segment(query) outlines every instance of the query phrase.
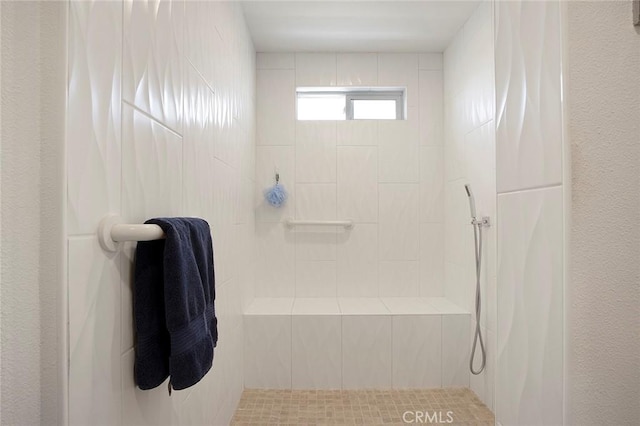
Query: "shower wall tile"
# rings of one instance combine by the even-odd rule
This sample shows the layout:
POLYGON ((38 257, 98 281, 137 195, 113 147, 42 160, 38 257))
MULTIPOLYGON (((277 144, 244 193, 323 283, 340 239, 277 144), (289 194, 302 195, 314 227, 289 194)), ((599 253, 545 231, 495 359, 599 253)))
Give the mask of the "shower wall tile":
POLYGON ((122 117, 123 134, 122 155, 122 205, 123 217, 133 223, 142 223, 149 218, 163 216, 179 216, 182 209, 182 138, 172 131, 124 103, 122 117), (155 161, 148 161, 151 157, 155 161))
POLYGON ((296 85, 304 87, 323 86, 336 86, 336 54, 332 53, 295 53, 296 85))
POLYGON ((69 309, 74 312, 69 321, 69 351, 70 357, 69 380, 69 423, 75 425, 89 424, 98 419, 105 424, 113 424, 119 422, 121 409, 120 392, 121 387, 120 368, 120 293, 118 267, 120 258, 118 254, 104 255, 96 237, 75 237, 68 240, 69 309))
POLYGON ((498 193, 561 183, 562 175, 561 43, 560 10, 559 1, 545 2, 519 2, 497 3, 496 8, 496 55, 497 150, 498 193))
MULTIPOLYGON (((496 176, 495 171, 496 167, 495 150, 495 131, 494 122, 490 121, 465 135, 465 150, 467 154, 466 161, 467 180, 471 183, 476 199, 476 207, 479 215, 495 216, 496 194, 496 176)), ((464 195, 464 188, 462 192, 464 195)))
POLYGON ((442 315, 442 387, 469 387, 470 381, 469 363, 470 349, 469 341, 470 337, 469 315, 442 315))
MULTIPOLYGON (((336 184, 329 184, 319 183, 317 184, 298 184, 296 187, 296 218, 306 220, 336 220, 336 184)), ((305 228, 299 228, 295 230, 303 232, 305 228)))
POLYGON ((497 294, 499 310, 497 330, 498 357, 496 411, 504 424, 536 423, 541 424, 556 424, 562 421, 563 321, 563 192, 560 187, 498 195, 499 232, 498 251, 498 277, 500 288, 497 294))
POLYGON ((445 244, 444 237, 444 226, 440 223, 430 224, 421 223, 420 228, 419 274, 419 293, 421 297, 436 297, 444 295, 444 255, 443 248, 445 244))
POLYGON ((442 69, 428 71, 420 71, 419 76, 420 94, 419 114, 420 120, 420 141, 421 145, 437 146, 442 146, 444 142, 444 136, 443 129, 444 123, 443 74, 442 69))
POLYGON ((323 226, 306 226, 295 229, 295 244, 296 260, 309 261, 336 261, 336 243, 337 239, 336 228, 323 226))
POLYGON ((256 140, 258 145, 293 145, 295 140, 295 70, 256 70, 256 120, 257 129, 256 140))
POLYGON ((211 26, 209 20, 213 12, 213 8, 210 2, 185 2, 184 29, 184 54, 188 63, 201 72, 203 76, 210 84, 212 82, 206 77, 212 77, 214 65, 208 53, 217 47, 219 50, 221 43, 221 38, 216 34, 211 38, 211 26))
POLYGON ((296 315, 292 319, 292 389, 340 389, 342 385, 341 381, 342 375, 342 341, 341 318, 337 315, 314 316, 310 315, 296 315))
POLYGON ((133 349, 121 356, 122 364, 122 418, 128 424, 151 426, 161 424, 177 424, 179 417, 179 402, 177 398, 173 398, 168 394, 166 382, 156 388, 149 390, 141 390, 135 385, 133 373, 135 357, 135 350, 133 349))
POLYGON ((69 95, 67 113, 67 152, 68 178, 67 189, 68 233, 72 235, 93 233, 103 215, 109 212, 118 213, 120 209, 120 163, 121 159, 120 134, 120 108, 122 40, 122 5, 110 2, 71 2, 69 12, 69 74, 68 81, 69 95))
POLYGON ((247 388, 264 389, 290 389, 292 384, 292 324, 291 316, 258 316, 246 315, 244 319, 245 331, 244 354, 252 354, 244 358, 245 381, 243 385, 247 388))
MULTIPOLYGON (((307 226, 287 230, 291 235, 295 260, 292 265, 275 261, 286 270, 282 285, 275 285, 276 275, 270 271, 262 279, 261 270, 275 271, 264 258, 258 260, 256 295, 268 296, 272 285, 281 297, 291 295, 296 287, 309 291, 309 280, 324 276, 338 295, 349 297, 376 297, 380 295, 378 262, 408 262, 409 288, 386 286, 386 291, 397 290, 392 296, 411 293, 444 296, 442 250, 433 249, 433 241, 421 241, 430 234, 420 231, 421 222, 444 226, 443 172, 444 168, 443 135, 443 58, 441 54, 313 53, 280 54, 260 53, 257 57, 257 136, 259 145, 256 151, 255 218, 258 223, 282 223, 286 218, 354 220, 356 226, 350 229, 335 227, 307 226), (295 87, 316 85, 394 86, 407 87, 409 103, 406 120, 314 121, 297 121, 295 114, 295 87), (289 191, 289 199, 284 207, 278 209, 265 205, 263 191, 272 185, 276 167, 280 173, 281 181, 289 191), (313 278, 298 267, 321 267, 313 278), (306 281, 298 287, 298 279, 306 281)), ((269 251, 269 243, 264 239, 259 245, 265 254, 269 251)), ((275 253, 280 250, 282 241, 275 241, 275 253)), ((435 242, 443 245, 443 239, 436 234, 435 242)), ((314 290, 309 295, 325 295, 314 290)))
POLYGON ((122 95, 124 100, 142 110, 178 133, 182 133, 182 95, 184 2, 165 0, 154 2, 142 2, 127 0, 124 3, 124 46, 122 71, 123 75, 122 95))
POLYGON ((467 123, 467 131, 474 129, 494 118, 495 96, 494 48, 493 31, 493 3, 489 1, 482 1, 465 25, 464 37, 467 53, 464 58, 465 69, 473 65, 474 73, 465 73, 464 77, 465 85, 465 111, 464 116, 467 123))
POLYGON ((378 285, 378 226, 374 224, 358 224, 348 232, 338 234, 337 241, 337 261, 336 265, 337 281, 337 291, 338 297, 375 297, 379 296, 378 285))
POLYGON ((375 86, 378 82, 378 55, 374 53, 355 53, 343 54, 339 53, 337 56, 337 86, 375 86))
POLYGON ((337 121, 337 145, 377 146, 378 144, 378 121, 374 120, 351 120, 349 121, 337 121))
POLYGON ((424 53, 419 55, 419 70, 443 70, 443 53, 424 53))
POLYGON ((442 223, 444 220, 444 195, 443 172, 443 149, 439 147, 420 147, 420 222, 425 223, 442 223))
POLYGON ((380 261, 379 266, 379 275, 380 297, 390 296, 399 297, 415 297, 419 296, 419 266, 417 261, 380 261))
POLYGON ((336 261, 297 261, 295 275, 295 296, 304 298, 321 297, 337 297, 336 282, 336 261))
POLYGON ((258 146, 256 149, 256 167, 255 214, 257 222, 279 222, 289 217, 294 216, 295 208, 295 148, 292 146, 258 146), (280 183, 287 191, 288 197, 284 205, 279 208, 274 207, 268 204, 264 197, 264 191, 275 185, 275 175, 277 172, 280 176, 280 183))
POLYGON ((336 182, 336 123, 333 121, 298 121, 296 125, 296 182, 301 183, 336 182))
MULTIPOLYGON (((256 261, 253 194, 256 187, 255 136, 256 57, 239 3, 163 1, 141 2, 72 2, 69 7, 69 44, 67 190, 69 321, 69 392, 70 424, 228 424, 242 391, 244 334, 241 312, 255 294, 254 283, 256 261), (126 222, 139 223, 153 216, 200 216, 210 223, 214 240, 219 328, 224 343, 216 349, 214 368, 195 386, 168 399, 166 384, 150 391, 140 391, 134 384, 133 365, 135 355, 132 289, 135 243, 127 243, 116 257, 101 250, 92 236, 100 218, 108 212, 120 214, 126 222), (89 297, 96 300, 79 303, 78 299, 89 297)), ((293 148, 294 120, 290 119, 291 138, 290 189, 295 192, 293 148)), ((293 292, 293 254, 292 250, 290 288, 293 292)), ((295 83, 291 73, 291 93, 295 83)))
POLYGON ((347 218, 356 222, 376 223, 378 219, 378 149, 374 147, 363 147, 339 146, 337 153, 337 207, 337 216, 341 218, 347 218))
POLYGON ((419 182, 419 149, 420 131, 416 108, 408 108, 408 115, 407 120, 381 120, 378 124, 379 164, 379 182, 419 182))
POLYGON ((407 107, 417 107, 419 103, 419 55, 410 53, 382 53, 378 55, 378 85, 383 86, 394 86, 406 87, 407 93, 407 107))
POLYGON ((393 349, 393 389, 417 389, 440 388, 442 380, 440 366, 442 362, 442 315, 403 315, 392 317, 393 349))
POLYGON ((183 151, 184 159, 184 189, 183 196, 184 210, 194 215, 210 220, 212 208, 215 204, 213 200, 211 188, 197 184, 204 178, 210 182, 214 181, 211 165, 214 149, 214 116, 215 102, 214 93, 194 68, 190 64, 185 67, 184 82, 184 132, 183 139, 184 147, 183 151))
POLYGON ((257 53, 256 58, 256 68, 260 70, 265 69, 295 69, 295 55, 291 53, 257 53))
POLYGON ((419 238, 418 234, 419 226, 418 208, 419 200, 419 184, 379 184, 379 260, 418 260, 419 238))
POLYGON ((286 225, 277 223, 256 223, 256 237, 257 251, 256 276, 259 277, 256 283, 255 293, 256 297, 294 297, 295 267, 295 241, 293 232, 286 225))
MULTIPOLYGON (((492 223, 496 221, 495 161, 494 102, 494 81, 493 5, 490 1, 479 2, 472 15, 458 32, 444 53, 444 153, 444 293, 448 299, 470 312, 474 312, 475 274, 474 238, 468 198, 464 189, 464 184, 470 184, 474 193, 478 216, 491 216, 492 223)), ((487 316, 495 317, 496 308, 495 299, 491 299, 487 287, 490 271, 495 268, 496 254, 495 244, 490 242, 495 234, 494 227, 484 228, 481 292, 483 303, 483 325, 487 316)), ((467 343, 461 342, 461 347, 465 347, 467 343)))
POLYGON ((343 369, 342 388, 347 389, 390 389, 392 385, 392 331, 391 316, 381 316, 368 315, 364 316, 342 316, 342 361, 343 369))
MULTIPOLYGON (((495 412, 495 404, 494 395, 496 367, 496 346, 495 333, 481 326, 481 330, 485 345, 487 357, 484 371, 478 375, 470 374, 470 387, 489 409, 495 412)), ((479 342, 478 342, 474 361, 475 369, 479 368, 481 362, 479 342)), ((476 322, 472 319, 470 332, 471 344, 473 343, 476 322)))

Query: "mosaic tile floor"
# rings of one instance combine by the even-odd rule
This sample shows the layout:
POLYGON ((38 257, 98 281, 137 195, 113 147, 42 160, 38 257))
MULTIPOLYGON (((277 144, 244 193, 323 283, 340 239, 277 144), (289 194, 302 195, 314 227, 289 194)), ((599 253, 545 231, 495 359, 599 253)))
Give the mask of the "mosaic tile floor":
POLYGON ((289 426, 322 425, 330 426, 347 425, 391 425, 424 424, 477 425, 487 426, 494 425, 494 415, 478 398, 471 390, 464 388, 450 389, 408 390, 305 391, 291 390, 245 390, 231 424, 237 426, 254 426, 285 425, 289 426))

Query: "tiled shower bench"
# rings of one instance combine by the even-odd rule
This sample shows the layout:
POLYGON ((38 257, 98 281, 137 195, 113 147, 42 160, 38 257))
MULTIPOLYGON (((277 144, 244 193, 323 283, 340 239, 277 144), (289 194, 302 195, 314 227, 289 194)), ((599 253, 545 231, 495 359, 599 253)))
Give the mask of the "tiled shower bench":
POLYGON ((444 298, 257 298, 248 307, 244 315, 245 332, 244 355, 246 388, 281 389, 367 389, 469 387, 470 313, 444 298))

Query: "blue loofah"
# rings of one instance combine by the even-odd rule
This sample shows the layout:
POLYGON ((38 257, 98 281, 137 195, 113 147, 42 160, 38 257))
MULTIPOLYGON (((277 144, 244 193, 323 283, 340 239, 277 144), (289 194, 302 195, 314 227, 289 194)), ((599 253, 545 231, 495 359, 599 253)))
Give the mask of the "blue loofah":
POLYGON ((281 207, 286 201, 288 195, 286 190, 283 186, 278 183, 277 182, 274 186, 266 190, 264 194, 266 199, 269 204, 277 208, 281 207))

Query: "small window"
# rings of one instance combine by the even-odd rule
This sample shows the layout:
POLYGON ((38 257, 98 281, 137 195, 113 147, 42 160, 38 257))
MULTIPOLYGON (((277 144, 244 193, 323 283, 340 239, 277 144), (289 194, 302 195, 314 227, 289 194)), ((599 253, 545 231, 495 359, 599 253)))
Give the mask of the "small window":
POLYGON ((401 88, 297 88, 297 120, 366 120, 370 119, 387 120, 403 120, 405 107, 404 102, 405 89, 401 88))

